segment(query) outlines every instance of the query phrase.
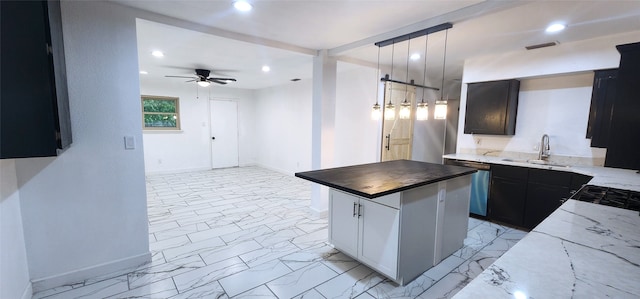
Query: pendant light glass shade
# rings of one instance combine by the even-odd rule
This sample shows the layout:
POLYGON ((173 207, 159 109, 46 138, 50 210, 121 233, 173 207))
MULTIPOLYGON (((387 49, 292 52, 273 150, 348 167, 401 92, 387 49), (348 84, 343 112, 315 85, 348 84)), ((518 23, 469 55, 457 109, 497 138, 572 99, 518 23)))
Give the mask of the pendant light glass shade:
POLYGON ((400 106, 399 117, 401 119, 409 119, 411 115, 411 103, 408 102, 406 98, 404 101, 405 102, 402 102, 400 106))
POLYGON ((424 98, 420 103, 417 104, 416 116, 416 120, 420 121, 427 120, 428 120, 429 111, 428 108, 428 103, 424 102, 424 98))
POLYGON ((447 101, 436 101, 434 115, 434 119, 446 119, 447 111, 447 101))
POLYGON ((385 120, 394 120, 395 118, 395 105, 393 105, 390 101, 385 107, 384 116, 385 120))
POLYGON ((380 120, 382 113, 381 107, 377 102, 373 107, 371 113, 371 118, 374 120, 380 120))

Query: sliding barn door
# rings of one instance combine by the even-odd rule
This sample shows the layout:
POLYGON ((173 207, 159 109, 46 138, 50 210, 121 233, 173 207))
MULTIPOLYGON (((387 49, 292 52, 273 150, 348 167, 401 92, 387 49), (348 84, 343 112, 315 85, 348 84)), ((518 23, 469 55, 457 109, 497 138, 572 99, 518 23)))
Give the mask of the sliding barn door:
POLYGON ((415 110, 416 102, 415 98, 416 90, 415 86, 409 86, 404 84, 389 82, 385 82, 385 91, 384 102, 385 108, 390 99, 395 106, 395 117, 392 121, 384 118, 383 125, 383 132, 381 156, 381 161, 386 161, 404 159, 410 160, 411 158, 413 135, 413 128, 415 116, 415 110), (400 105, 406 98, 411 104, 411 116, 407 119, 399 119, 400 105))

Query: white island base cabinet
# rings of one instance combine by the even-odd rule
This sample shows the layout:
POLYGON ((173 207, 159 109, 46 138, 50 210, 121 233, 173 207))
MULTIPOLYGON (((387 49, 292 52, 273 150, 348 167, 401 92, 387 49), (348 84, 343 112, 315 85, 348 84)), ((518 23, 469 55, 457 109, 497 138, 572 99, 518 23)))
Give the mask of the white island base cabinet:
POLYGON ((334 189, 330 189, 329 216, 329 242, 337 249, 363 263, 401 285, 405 285, 463 246, 463 241, 467 234, 470 191, 470 174, 451 179, 371 199, 358 196, 334 189))

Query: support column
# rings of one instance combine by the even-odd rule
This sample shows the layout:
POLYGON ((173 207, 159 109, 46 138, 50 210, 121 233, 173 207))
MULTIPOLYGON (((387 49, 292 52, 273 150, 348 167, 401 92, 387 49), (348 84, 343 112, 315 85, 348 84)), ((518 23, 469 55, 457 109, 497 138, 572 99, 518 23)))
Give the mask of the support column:
MULTIPOLYGON (((312 140, 311 144, 312 152, 312 169, 317 170, 323 168, 333 167, 335 146, 334 145, 335 116, 336 98, 336 85, 337 59, 327 56, 327 50, 319 50, 313 61, 312 109, 312 140)), ((311 209, 318 214, 326 214, 328 207, 328 188, 313 183, 311 197, 311 209)))

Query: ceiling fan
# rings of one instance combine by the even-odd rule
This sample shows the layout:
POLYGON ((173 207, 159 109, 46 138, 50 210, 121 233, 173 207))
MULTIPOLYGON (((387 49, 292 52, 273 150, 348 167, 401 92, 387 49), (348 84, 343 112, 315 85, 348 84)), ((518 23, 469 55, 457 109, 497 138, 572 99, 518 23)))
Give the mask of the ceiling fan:
POLYGON ((233 78, 215 77, 209 77, 210 73, 210 70, 200 69, 195 69, 195 73, 196 77, 188 76, 190 77, 184 76, 166 76, 164 77, 185 78, 189 78, 193 79, 185 82, 197 82, 197 84, 203 87, 209 86, 211 82, 224 85, 229 82, 233 82, 238 81, 233 78))

